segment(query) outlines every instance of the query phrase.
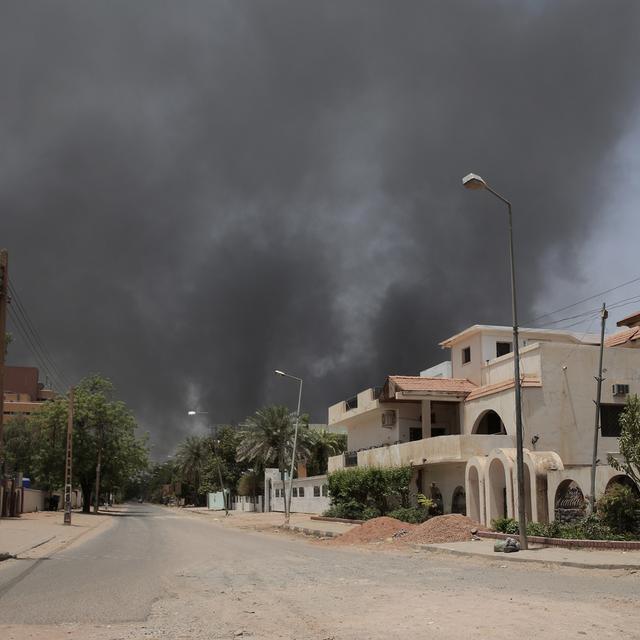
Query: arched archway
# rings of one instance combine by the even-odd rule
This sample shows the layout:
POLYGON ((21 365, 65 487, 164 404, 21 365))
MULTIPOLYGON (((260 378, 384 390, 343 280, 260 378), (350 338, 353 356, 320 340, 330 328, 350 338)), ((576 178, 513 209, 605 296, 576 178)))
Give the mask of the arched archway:
POLYGON ((478 417, 472 431, 473 434, 486 435, 506 435, 506 428, 499 414, 492 410, 487 410, 478 417))
POLYGON ((525 498, 525 505, 526 521, 531 523, 532 519, 531 481, 531 473, 529 469, 528 465, 524 464, 524 476, 525 498))
POLYGON ((498 518, 508 517, 507 498, 506 472, 503 463, 498 457, 491 461, 488 471, 488 480, 489 484, 488 495, 488 522, 498 518))
POLYGON ((581 518, 585 515, 586 509, 586 503, 582 489, 577 482, 571 479, 566 479, 557 486, 554 502, 555 520, 562 522, 572 522, 581 518))
POLYGON ((628 476, 621 474, 612 477, 608 482, 605 489, 605 494, 609 492, 613 487, 618 486, 625 486, 630 488, 637 497, 640 497, 640 491, 632 479, 628 476))
POLYGON ((466 515, 466 496, 464 487, 460 486, 455 488, 452 496, 451 513, 466 515))
POLYGON ((481 522, 483 516, 482 512, 481 489, 479 472, 476 466, 470 466, 468 472, 468 495, 469 516, 477 522, 481 522))

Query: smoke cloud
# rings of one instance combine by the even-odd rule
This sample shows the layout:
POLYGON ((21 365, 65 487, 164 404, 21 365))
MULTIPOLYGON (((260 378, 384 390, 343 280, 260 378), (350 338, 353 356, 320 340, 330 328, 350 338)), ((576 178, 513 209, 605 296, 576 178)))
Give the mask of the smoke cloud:
MULTIPOLYGON (((640 5, 632 2, 352 2, 125 2, 108 2, 5 3, 0 28, 0 242, 10 250, 11 277, 59 366, 72 380, 94 371, 109 376, 152 436, 155 457, 167 455, 192 428, 185 409, 197 405, 213 422, 240 421, 264 403, 295 403, 296 386, 272 374, 277 367, 305 378, 304 407, 315 421, 326 421, 326 407, 394 373, 412 374, 445 358, 436 343, 472 323, 510 323, 506 210, 488 193, 463 191, 460 177, 474 170, 513 201, 521 314, 525 319, 544 293, 549 270, 580 278, 577 260, 606 196, 610 155, 636 121, 638 105, 637 61, 640 54, 640 5)), ((18 337, 9 352, 13 365, 34 362, 18 337)))

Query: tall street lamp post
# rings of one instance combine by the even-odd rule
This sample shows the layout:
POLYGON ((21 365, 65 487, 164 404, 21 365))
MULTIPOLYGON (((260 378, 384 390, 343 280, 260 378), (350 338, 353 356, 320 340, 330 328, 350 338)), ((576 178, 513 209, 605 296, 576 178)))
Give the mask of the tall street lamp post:
POLYGON ((522 408, 521 403, 521 386, 519 352, 519 337, 517 313, 516 285, 512 222, 512 207, 510 201, 491 188, 481 176, 471 173, 462 178, 463 186, 468 189, 475 190, 485 189, 507 205, 508 211, 509 243, 511 282, 512 304, 514 375, 515 398, 516 438, 517 464, 518 517, 520 536, 520 546, 522 550, 527 550, 525 492, 524 475, 523 442, 522 408))
MULTIPOLYGON (((223 500, 225 513, 225 516, 228 516, 227 494, 224 485, 221 469, 221 461, 218 452, 218 447, 216 446, 217 430, 214 438, 213 427, 210 427, 212 444, 217 464, 219 480, 223 496, 223 500)), ((208 415, 208 412, 203 412, 195 410, 190 410, 187 412, 188 416, 204 415, 208 415)))
POLYGON ((289 487, 287 497, 285 503, 285 524, 289 524, 290 520, 293 479, 295 465, 297 444, 301 403, 303 380, 299 377, 288 374, 280 370, 275 370, 275 373, 280 376, 289 378, 298 381, 299 385, 298 403, 297 407, 295 425, 290 474, 289 487))

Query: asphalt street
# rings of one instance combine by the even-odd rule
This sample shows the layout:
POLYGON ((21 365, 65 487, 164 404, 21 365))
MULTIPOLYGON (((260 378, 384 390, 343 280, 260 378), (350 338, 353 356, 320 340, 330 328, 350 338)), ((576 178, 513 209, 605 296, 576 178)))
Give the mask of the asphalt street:
MULTIPOLYGON (((93 538, 41 560, 11 560, 0 564, 0 625, 10 625, 16 639, 27 625, 90 625, 95 637, 123 638, 142 637, 229 638, 240 635, 269 638, 380 638, 429 629, 428 637, 441 638, 474 637, 511 638, 516 631, 522 639, 546 633, 546 637, 640 638, 640 575, 634 572, 558 569, 432 555, 421 552, 347 548, 328 542, 310 541, 289 534, 242 531, 218 524, 207 516, 194 516, 155 505, 128 505, 113 513, 115 525, 93 538), (108 624, 111 635, 99 635, 108 624)), ((87 629, 81 635, 68 637, 92 637, 87 629)))

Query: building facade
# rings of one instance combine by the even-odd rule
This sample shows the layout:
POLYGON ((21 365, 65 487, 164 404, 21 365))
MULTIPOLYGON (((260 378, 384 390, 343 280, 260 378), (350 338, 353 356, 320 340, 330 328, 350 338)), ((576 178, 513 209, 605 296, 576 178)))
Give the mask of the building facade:
MULTIPOLYGON (((412 491, 436 499, 445 513, 460 511, 487 525, 497 517, 515 517, 518 511, 515 459, 515 395, 512 332, 510 327, 475 325, 440 343, 450 353, 450 359, 415 376, 388 376, 382 387, 368 389, 329 408, 328 424, 345 426, 348 431, 348 453, 329 459, 329 472, 348 466, 389 466, 410 465, 414 469, 412 491)), ((520 329, 520 348, 525 469, 526 507, 528 520, 544 522, 583 510, 588 492, 595 422, 595 399, 600 337, 560 331, 520 329)), ((629 394, 640 393, 640 352, 635 337, 640 331, 640 315, 626 320, 634 323, 605 342, 604 362, 606 382, 602 394, 596 492, 601 494, 611 482, 628 482, 607 464, 608 456, 618 454, 619 417, 629 394)))

